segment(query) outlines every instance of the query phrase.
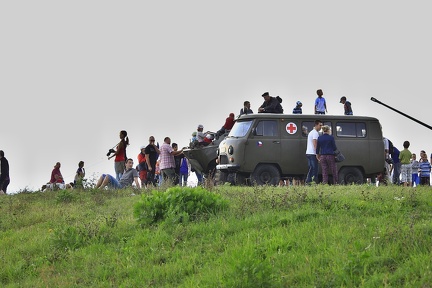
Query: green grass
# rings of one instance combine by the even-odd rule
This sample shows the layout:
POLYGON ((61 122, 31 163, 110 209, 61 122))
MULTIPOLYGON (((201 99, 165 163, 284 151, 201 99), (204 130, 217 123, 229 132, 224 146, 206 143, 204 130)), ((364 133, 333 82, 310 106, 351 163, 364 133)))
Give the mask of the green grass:
POLYGON ((210 192, 222 197, 228 204, 228 208, 209 215, 185 222, 165 220, 143 226, 134 216, 134 207, 142 200, 154 194, 150 191, 122 190, 82 190, 23 193, 0 197, 0 287, 432 287, 432 191, 430 187, 407 188, 396 186, 381 187, 369 186, 328 186, 318 185, 310 187, 242 187, 220 186, 210 188, 210 192))

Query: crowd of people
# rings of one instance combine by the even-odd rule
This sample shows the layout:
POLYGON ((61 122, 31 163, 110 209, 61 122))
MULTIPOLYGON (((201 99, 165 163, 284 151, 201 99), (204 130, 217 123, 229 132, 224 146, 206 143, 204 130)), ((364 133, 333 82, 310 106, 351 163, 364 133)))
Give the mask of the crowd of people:
POLYGON ((387 185, 390 183, 398 185, 409 186, 425 185, 430 186, 430 180, 432 157, 432 153, 431 153, 429 162, 425 149, 420 151, 420 159, 417 161, 417 155, 409 150, 410 145, 410 141, 404 141, 402 145, 404 149, 400 150, 392 143, 392 141, 384 137, 385 157, 386 158, 384 171, 377 177, 377 185, 387 185))
MULTIPOLYGON (((129 142, 126 131, 122 130, 119 134, 121 141, 107 152, 108 159, 114 158, 114 175, 107 173, 102 174, 98 179, 95 185, 96 189, 107 187, 114 189, 119 189, 133 186, 137 188, 152 187, 160 186, 165 182, 169 185, 176 185, 187 186, 189 177, 191 172, 195 172, 198 180, 198 185, 202 184, 203 178, 202 174, 192 168, 188 160, 183 153, 183 149, 178 150, 178 143, 171 143, 170 137, 165 137, 163 144, 159 147, 159 143, 156 144, 155 137, 150 135, 148 145, 141 146, 139 154, 137 155, 138 165, 134 166, 134 159, 128 158, 126 153, 129 142)), ((66 183, 60 170, 61 163, 57 162, 52 170, 50 180, 41 187, 41 191, 63 189, 80 188, 84 188, 84 180, 85 174, 84 161, 80 161, 75 175, 74 182, 66 183)), ((0 158, 3 154, 2 165, 6 166, 8 163, 4 155, 3 151, 0 151, 0 158)), ((3 190, 5 193, 8 182, 4 181, 3 190)), ((199 125, 197 130, 202 130, 203 126, 199 125)), ((6 179, 7 172, 1 173, 6 179)), ((7 170, 2 167, 2 172, 7 170)))
MULTIPOLYGON (((166 136, 162 145, 156 144, 154 136, 149 136, 149 144, 140 147, 140 152, 137 157, 138 164, 135 168, 133 158, 128 158, 126 152, 129 140, 126 130, 121 130, 119 134, 120 140, 107 154, 108 159, 114 158, 114 176, 109 174, 102 174, 96 184, 96 188, 110 187, 117 189, 134 185, 139 188, 160 185, 166 180, 169 184, 186 186, 191 172, 195 172, 199 186, 203 180, 203 175, 193 168, 183 153, 183 149, 178 150, 178 145, 166 136)), ((377 183, 384 185, 390 183, 407 186, 430 185, 430 179, 432 156, 429 161, 425 150, 420 151, 420 159, 417 161, 417 155, 409 151, 410 141, 404 141, 402 152, 384 137, 385 157, 385 166, 383 172, 377 176, 377 183)), ((307 141, 306 156, 308 164, 308 170, 304 184, 309 185, 313 182, 318 183, 318 165, 322 166, 322 184, 329 184, 329 175, 332 175, 331 180, 332 184, 338 184, 338 175, 335 157, 335 153, 338 149, 334 138, 331 134, 331 127, 324 125, 321 120, 316 120, 313 129, 307 133, 307 141)), ((73 182, 66 183, 60 171, 61 163, 57 162, 52 170, 50 180, 42 186, 42 191, 49 189, 83 188, 85 175, 84 161, 80 161, 73 182)), ((216 133, 204 132, 204 126, 200 123, 192 134, 190 147, 205 146, 211 143, 216 138, 231 130, 235 121, 235 114, 230 112, 223 125, 216 133)), ((262 94, 264 101, 258 108, 258 113, 283 113, 282 100, 280 96, 272 97, 268 91, 262 94)), ((10 182, 8 161, 4 156, 4 152, 0 149, 0 195, 5 195, 10 182)), ((322 88, 316 91, 317 96, 314 103, 314 113, 320 115, 324 115, 328 112, 326 100, 322 88)), ((344 105, 344 115, 353 115, 352 106, 345 96, 340 97, 340 103, 344 105)), ((244 101, 238 116, 253 114, 250 101, 244 101)), ((302 114, 302 101, 296 101, 292 114, 302 114)), ((291 178, 292 183, 301 183, 304 179, 291 178)), ((281 186, 286 182, 281 179, 281 186)))
MULTIPOLYGON (((432 153, 430 156, 430 163, 428 159, 427 154, 424 150, 420 151, 420 160, 417 162, 416 154, 409 151, 410 141, 403 141, 403 149, 401 152, 388 138, 383 138, 384 146, 385 162, 383 166, 385 167, 383 172, 379 174, 376 180, 377 185, 386 185, 390 183, 397 185, 402 185, 408 187, 420 185, 430 186, 430 180, 432 157, 432 153)), ((338 172, 336 166, 336 151, 338 151, 334 138, 331 134, 331 127, 324 125, 321 120, 315 120, 314 127, 308 134, 306 156, 308 163, 308 171, 305 182, 307 184, 314 182, 319 184, 318 173, 318 166, 321 165, 322 175, 322 184, 329 184, 329 172, 331 172, 332 178, 332 184, 338 184, 338 172), (322 135, 318 134, 322 129, 322 135)))
MULTIPOLYGON (((282 106, 282 99, 280 96, 272 97, 268 91, 262 94, 264 101, 258 109, 258 113, 273 113, 282 114, 284 110, 282 106)), ((314 114, 324 115, 328 112, 326 99, 323 96, 324 94, 322 89, 318 89, 316 92, 317 96, 314 102, 314 114)), ((347 100, 347 96, 342 96, 340 99, 340 103, 343 104, 344 111, 344 115, 353 115, 353 111, 351 106, 351 102, 347 100)), ((240 109, 239 116, 243 115, 253 114, 253 110, 249 107, 251 106, 250 101, 244 101, 244 107, 240 109)), ((301 101, 296 101, 295 106, 292 111, 292 114, 302 114, 303 112, 302 107, 303 105, 301 101)))

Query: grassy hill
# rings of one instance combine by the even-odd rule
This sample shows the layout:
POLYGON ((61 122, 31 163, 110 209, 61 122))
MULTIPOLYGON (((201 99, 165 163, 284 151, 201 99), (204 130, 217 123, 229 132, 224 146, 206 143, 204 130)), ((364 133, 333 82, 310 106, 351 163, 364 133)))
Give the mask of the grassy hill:
POLYGON ((0 197, 0 255, 2 266, 0 270, 0 287, 7 287, 415 287, 432 287, 432 191, 430 187, 407 188, 396 186, 381 187, 369 186, 330 186, 319 185, 310 187, 242 187, 220 186, 194 192, 194 188, 174 188, 166 198, 168 191, 131 190, 80 190, 22 193, 0 197), (205 192, 220 197, 227 205, 218 210, 206 209, 208 197, 198 204, 187 198, 192 194, 205 192), (156 221, 141 221, 136 216, 137 207, 142 208, 143 215, 156 221), (187 199, 182 207, 176 207, 174 199, 187 199), (197 207, 201 207, 200 213, 190 213, 197 207), (156 208, 161 214, 156 217, 156 208))

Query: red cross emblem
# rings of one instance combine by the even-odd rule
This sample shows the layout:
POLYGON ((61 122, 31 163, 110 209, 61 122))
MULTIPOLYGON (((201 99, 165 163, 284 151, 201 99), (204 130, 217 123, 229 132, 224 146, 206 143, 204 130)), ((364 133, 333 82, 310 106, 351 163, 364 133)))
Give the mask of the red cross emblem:
POLYGON ((295 123, 291 122, 286 125, 286 130, 288 134, 295 134, 297 131, 297 125, 295 123))

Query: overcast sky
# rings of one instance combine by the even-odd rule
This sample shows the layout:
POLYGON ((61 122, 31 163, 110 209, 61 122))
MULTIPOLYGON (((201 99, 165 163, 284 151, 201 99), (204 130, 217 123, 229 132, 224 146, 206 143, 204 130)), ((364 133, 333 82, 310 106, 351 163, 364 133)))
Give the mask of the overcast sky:
POLYGON ((167 135, 181 147, 187 145, 198 124, 204 124, 204 130, 218 131, 231 111, 238 114, 244 100, 249 100, 254 111, 262 104, 262 92, 282 96, 285 113, 290 115, 297 99, 303 102, 303 113, 312 114, 317 89, 321 88, 327 101, 329 114, 343 115, 343 105, 338 101, 343 94, 351 101, 354 114, 376 117, 381 121, 384 134, 400 149, 404 140, 412 142, 410 150, 418 154, 423 149, 432 153, 432 131, 369 99, 374 97, 430 125, 430 73, 432 44, 429 38, 432 22, 428 1, 90 1, 42 1, 2 1, 0 5, 0 114, 1 118, 0 147, 9 161, 11 181, 8 192, 39 188, 48 181, 54 164, 58 161, 62 164, 61 170, 68 183, 72 181, 80 160, 84 161, 88 177, 114 172, 114 159, 108 160, 105 153, 119 141, 119 130, 126 130, 131 141, 126 153, 136 161, 140 145, 146 145, 149 136, 154 135, 160 144, 167 135))

